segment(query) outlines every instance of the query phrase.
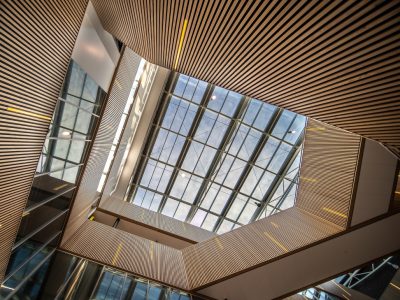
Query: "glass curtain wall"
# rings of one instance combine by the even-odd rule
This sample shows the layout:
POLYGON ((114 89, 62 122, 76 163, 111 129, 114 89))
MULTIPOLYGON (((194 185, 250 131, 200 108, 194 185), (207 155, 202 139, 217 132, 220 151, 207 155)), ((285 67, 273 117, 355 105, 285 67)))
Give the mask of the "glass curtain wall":
POLYGON ((63 299, 76 300, 84 299, 103 300, 125 299, 136 300, 199 300, 203 298, 142 278, 74 256, 56 250, 52 255, 49 256, 33 275, 16 290, 9 287, 7 297, 5 292, 1 294, 1 299, 8 297, 11 299, 28 299, 32 300, 36 299, 45 300, 63 299))
POLYGON ((223 233, 286 208, 293 206, 296 193, 303 138, 303 132, 306 122, 305 117, 269 104, 175 72, 170 79, 171 84, 165 90, 158 113, 149 136, 150 140, 142 154, 142 162, 132 176, 131 186, 128 192, 128 200, 137 205, 218 233, 223 233))
POLYGON ((75 62, 71 61, 64 83, 63 88, 57 103, 36 171, 26 207, 24 211, 19 229, 9 262, 4 283, 1 288, 2 293, 20 288, 21 283, 27 284, 32 280, 36 282, 35 276, 44 270, 47 264, 46 259, 54 250, 58 243, 70 205, 71 200, 92 138, 94 129, 99 119, 99 114, 106 94, 75 62))

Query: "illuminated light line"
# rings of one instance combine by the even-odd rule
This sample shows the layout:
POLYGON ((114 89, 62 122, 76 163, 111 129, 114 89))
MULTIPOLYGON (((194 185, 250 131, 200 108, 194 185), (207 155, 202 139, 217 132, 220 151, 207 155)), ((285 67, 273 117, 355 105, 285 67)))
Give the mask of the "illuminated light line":
POLYGON ((224 248, 221 242, 218 238, 215 238, 215 240, 220 250, 223 250, 224 248))
POLYGON ((47 116, 34 113, 33 113, 26 111, 10 107, 9 108, 8 106, 7 111, 9 111, 17 113, 34 117, 40 118, 46 120, 51 120, 51 118, 47 116))
POLYGON ((350 300, 350 298, 349 298, 343 294, 342 293, 342 298, 343 296, 346 300, 350 300))
POLYGON ((276 228, 280 227, 275 223, 273 222, 269 222, 276 228))
POLYGON ((115 264, 119 256, 120 252, 122 248, 122 244, 120 242, 118 246, 115 254, 112 261, 112 265, 116 265, 115 264))
POLYGON ((347 218, 347 215, 344 214, 331 209, 326 207, 323 207, 323 210, 336 215, 343 218, 347 218))
POLYGON ((325 130, 325 127, 309 127, 311 128, 307 128, 306 131, 321 131, 325 130))
POLYGON ((122 89, 122 85, 120 84, 118 80, 115 80, 115 84, 120 88, 118 89, 122 89))
POLYGON ((15 289, 11 287, 1 284, 0 287, 6 289, 8 289, 14 291, 15 289))
POLYGON ((400 196, 400 191, 395 191, 395 194, 399 194, 400 196))
POLYGON ((286 252, 290 251, 283 245, 267 232, 264 232, 265 235, 279 247, 286 252))
POLYGON ((183 45, 183 43, 186 31, 188 20, 186 19, 185 18, 183 26, 179 43, 178 50, 175 62, 174 69, 178 68, 177 67, 181 52, 183 45))
POLYGON ((400 287, 390 282, 390 285, 399 290, 400 290, 400 287))
POLYGON ((152 261, 153 259, 153 252, 154 242, 152 241, 151 240, 149 252, 150 258, 152 261))
POLYGON ((61 185, 52 189, 55 191, 57 191, 69 185, 68 184, 68 183, 61 185))
POLYGON ((300 176, 300 180, 301 179, 305 181, 313 182, 317 182, 319 180, 312 178, 311 178, 300 176))

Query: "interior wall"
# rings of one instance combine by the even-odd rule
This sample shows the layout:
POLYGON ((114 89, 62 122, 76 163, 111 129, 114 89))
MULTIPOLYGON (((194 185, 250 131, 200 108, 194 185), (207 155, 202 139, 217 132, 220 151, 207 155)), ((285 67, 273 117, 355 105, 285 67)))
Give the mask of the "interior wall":
POLYGON ((0 37, 1 41, 0 54, 0 283, 5 273, 11 249, 17 233, 23 210, 26 205, 34 175, 53 113, 62 85, 87 4, 87 0, 55 1, 44 1, 5 0, 0 2, 0 37))

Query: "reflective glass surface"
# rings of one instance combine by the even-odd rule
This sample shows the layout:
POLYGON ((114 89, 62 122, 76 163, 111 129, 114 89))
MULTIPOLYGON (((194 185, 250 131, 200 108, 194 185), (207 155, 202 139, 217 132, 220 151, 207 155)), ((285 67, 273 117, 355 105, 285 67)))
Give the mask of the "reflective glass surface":
POLYGON ((167 88, 163 101, 165 105, 164 114, 155 120, 150 136, 155 137, 149 147, 143 151, 142 164, 137 170, 128 195, 132 203, 218 233, 222 233, 294 205, 303 137, 303 131, 306 121, 305 117, 258 100, 246 97, 236 93, 181 74, 175 74, 171 86, 167 88))

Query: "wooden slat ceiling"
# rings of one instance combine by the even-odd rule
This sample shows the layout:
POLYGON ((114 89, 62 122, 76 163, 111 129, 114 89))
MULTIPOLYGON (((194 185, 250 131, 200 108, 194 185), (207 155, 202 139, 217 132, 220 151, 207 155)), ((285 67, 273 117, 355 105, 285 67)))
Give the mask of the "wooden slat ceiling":
POLYGON ((280 1, 180 0, 168 1, 92 0, 95 8, 105 28, 139 54, 152 63, 181 72, 252 97, 258 98, 305 115, 382 142, 400 155, 400 27, 399 22, 400 2, 380 0, 372 1, 322 1, 284 0, 280 1), (187 27, 182 43, 181 52, 179 47, 185 19, 187 27))
POLYGON ((0 184, 0 282, 2 281, 12 246, 17 233, 23 210, 26 204, 31 185, 43 144, 68 65, 74 45, 84 15, 87 0, 59 1, 45 1, 1 0, 0 5, 0 184))

